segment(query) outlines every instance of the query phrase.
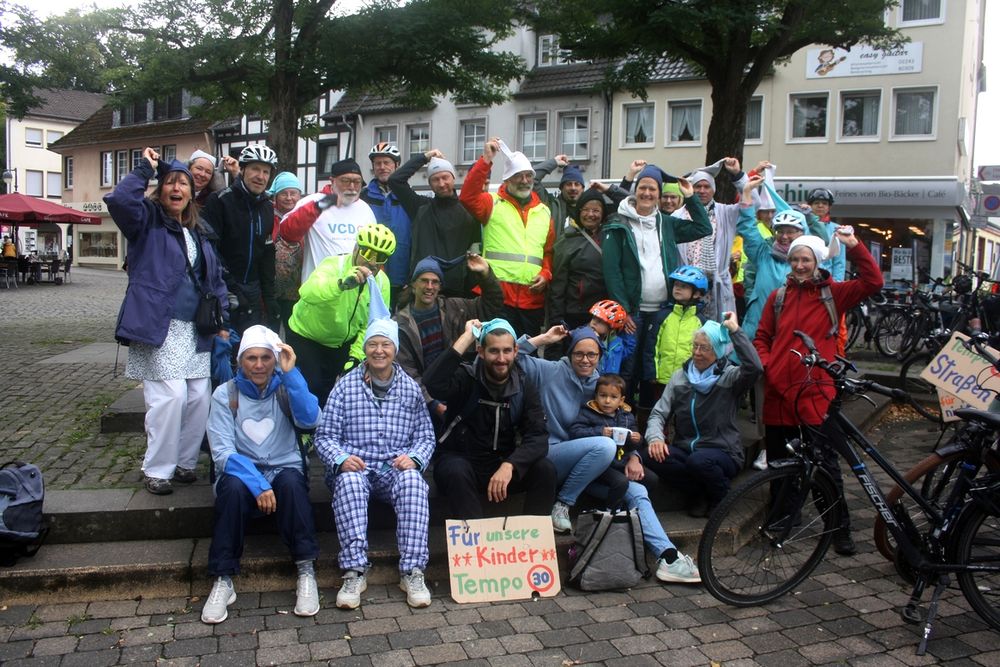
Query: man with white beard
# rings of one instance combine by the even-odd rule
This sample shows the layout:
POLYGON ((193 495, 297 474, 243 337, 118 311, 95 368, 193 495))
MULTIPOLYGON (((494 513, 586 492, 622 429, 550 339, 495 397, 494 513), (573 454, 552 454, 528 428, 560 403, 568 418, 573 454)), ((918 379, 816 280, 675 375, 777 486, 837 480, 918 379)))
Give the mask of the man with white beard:
POLYGON ((352 159, 344 159, 331 166, 330 181, 321 192, 302 198, 292 210, 281 221, 279 232, 282 238, 290 242, 299 242, 305 239, 301 281, 304 283, 313 271, 326 257, 349 254, 353 251, 358 230, 366 225, 376 225, 376 218, 368 204, 361 200, 360 196, 364 183, 358 163, 352 159))

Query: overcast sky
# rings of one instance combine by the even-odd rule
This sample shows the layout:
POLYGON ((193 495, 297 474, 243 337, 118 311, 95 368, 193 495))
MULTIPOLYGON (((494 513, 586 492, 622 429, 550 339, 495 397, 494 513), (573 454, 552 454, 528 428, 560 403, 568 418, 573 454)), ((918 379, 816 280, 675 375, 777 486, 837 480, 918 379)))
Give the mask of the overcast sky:
MULTIPOLYGON (((979 95, 978 121, 974 152, 975 166, 987 164, 994 165, 1000 164, 1000 125, 997 121, 1000 117, 1000 40, 985 39, 984 58, 987 74, 987 90, 979 95)), ((86 0, 82 3, 78 0, 21 0, 41 15, 60 14, 74 7, 88 7, 94 4, 100 7, 120 6, 124 4, 132 4, 122 0, 86 0)), ((1000 26, 1000 2, 986 2, 986 35, 994 35, 998 32, 990 27, 1000 26)), ((343 9, 364 5, 362 0, 341 0, 336 4, 343 9)))

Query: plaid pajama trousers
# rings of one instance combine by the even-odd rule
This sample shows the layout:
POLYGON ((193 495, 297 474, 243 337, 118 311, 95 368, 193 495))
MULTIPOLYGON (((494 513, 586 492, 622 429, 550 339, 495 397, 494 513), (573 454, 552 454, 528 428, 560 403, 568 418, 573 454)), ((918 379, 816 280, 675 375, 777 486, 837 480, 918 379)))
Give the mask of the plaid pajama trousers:
POLYGON ((415 568, 425 570, 429 559, 428 538, 429 510, 428 487, 419 470, 399 470, 390 467, 376 471, 370 468, 362 472, 339 472, 332 480, 326 479, 333 495, 332 505, 340 547, 339 564, 342 570, 368 571, 368 541, 367 537, 369 497, 392 504, 397 518, 397 541, 400 554, 399 572, 406 574, 415 568))

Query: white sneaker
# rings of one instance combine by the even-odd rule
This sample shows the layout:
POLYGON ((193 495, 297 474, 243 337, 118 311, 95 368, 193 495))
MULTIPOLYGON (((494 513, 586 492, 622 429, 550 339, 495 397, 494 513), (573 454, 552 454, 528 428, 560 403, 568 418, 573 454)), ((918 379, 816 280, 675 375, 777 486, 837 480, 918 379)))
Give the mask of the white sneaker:
POLYGON ((361 594, 367 590, 367 582, 365 574, 350 569, 344 576, 342 585, 336 597, 336 607, 344 609, 355 609, 360 606, 361 594))
POLYGON ((765 470, 767 467, 767 459, 766 450, 761 450, 760 452, 754 461, 752 467, 758 470, 765 470))
POLYGON ((218 577, 214 583, 211 591, 204 605, 201 617, 202 622, 208 624, 217 624, 225 621, 228 617, 228 605, 234 603, 237 597, 235 593, 234 587, 231 582, 227 582, 223 577, 218 577))
POLYGON ((407 594, 407 603, 410 607, 417 608, 428 607, 431 603, 431 595, 429 589, 427 588, 423 572, 419 569, 414 568, 409 574, 402 575, 399 584, 400 589, 407 594))
POLYGON ((570 532, 572 528, 569 513, 569 506, 556 500, 552 510, 551 517, 554 531, 560 533, 570 532))
POLYGON ((309 617, 316 615, 320 608, 319 594, 316 579, 314 574, 302 574, 298 576, 296 594, 296 604, 294 610, 294 614, 298 616, 309 617))
POLYGON ((662 558, 658 560, 658 564, 656 572, 656 577, 659 581, 678 583, 701 583, 700 573, 690 556, 678 554, 678 558, 673 563, 667 564, 662 558))

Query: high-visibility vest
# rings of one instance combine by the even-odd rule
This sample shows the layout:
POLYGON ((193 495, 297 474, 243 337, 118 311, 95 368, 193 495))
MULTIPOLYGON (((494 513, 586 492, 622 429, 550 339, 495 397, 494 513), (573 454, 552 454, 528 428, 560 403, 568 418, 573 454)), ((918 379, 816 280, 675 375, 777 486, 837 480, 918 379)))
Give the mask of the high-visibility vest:
POLYGON ((499 281, 524 285, 529 285, 542 268, 545 245, 552 222, 549 208, 540 203, 528 209, 527 224, 523 222, 519 211, 508 201, 494 193, 494 203, 491 216, 483 231, 483 254, 499 281))

